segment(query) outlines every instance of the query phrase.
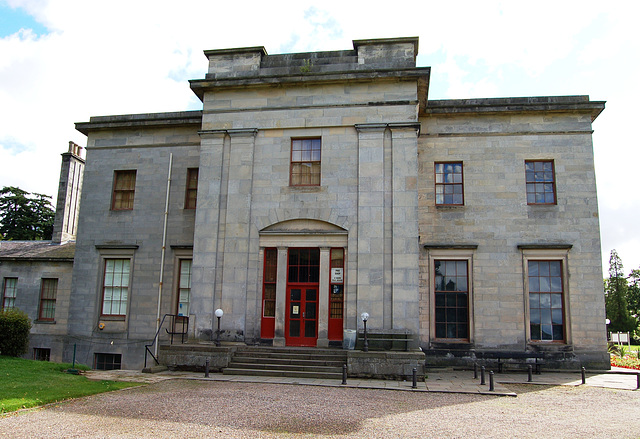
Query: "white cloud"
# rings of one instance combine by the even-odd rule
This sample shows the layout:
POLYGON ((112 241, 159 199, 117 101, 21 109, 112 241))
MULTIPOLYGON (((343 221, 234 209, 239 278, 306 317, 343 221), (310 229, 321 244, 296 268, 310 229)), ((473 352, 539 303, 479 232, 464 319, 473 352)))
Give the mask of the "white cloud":
POLYGON ((640 266, 640 251, 637 244, 640 228, 635 221, 620 221, 620 207, 625 206, 624 216, 640 217, 640 191, 636 190, 640 144, 633 132, 636 102, 640 96, 637 79, 640 75, 640 44, 636 32, 636 2, 554 1, 543 0, 533 3, 498 1, 412 1, 379 7, 370 2, 329 0, 321 2, 298 1, 244 2, 141 0, 5 0, 6 5, 23 8, 50 31, 39 36, 25 30, 0 40, 0 186, 13 185, 53 195, 57 187, 59 154, 65 151, 69 140, 84 144, 84 136, 74 130, 74 123, 96 115, 186 110, 198 108, 199 102, 189 88, 188 79, 204 78, 207 63, 202 51, 208 49, 264 45, 269 53, 351 49, 353 39, 420 36, 420 60, 432 67, 432 97, 451 98, 583 93, 607 101, 607 108, 594 124, 594 140, 603 234, 603 255, 617 247, 627 267, 640 266))

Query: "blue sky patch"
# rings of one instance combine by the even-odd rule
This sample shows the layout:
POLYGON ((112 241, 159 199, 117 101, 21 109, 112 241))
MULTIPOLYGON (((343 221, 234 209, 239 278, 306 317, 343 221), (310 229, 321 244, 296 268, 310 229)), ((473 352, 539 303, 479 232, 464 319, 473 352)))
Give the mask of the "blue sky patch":
POLYGON ((34 20, 34 18, 20 8, 12 8, 8 6, 3 2, 0 2, 0 39, 16 33, 21 29, 31 29, 35 34, 40 35, 48 33, 46 27, 34 20))

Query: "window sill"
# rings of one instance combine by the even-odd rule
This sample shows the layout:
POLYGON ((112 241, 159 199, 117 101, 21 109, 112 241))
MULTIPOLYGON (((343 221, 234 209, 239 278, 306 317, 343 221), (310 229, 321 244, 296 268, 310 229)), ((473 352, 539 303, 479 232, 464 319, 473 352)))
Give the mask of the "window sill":
POLYGON ((319 185, 317 186, 287 186, 283 188, 283 193, 311 193, 326 192, 326 187, 319 185))
POLYGON ((126 319, 126 315, 121 315, 123 316, 117 315, 119 316, 109 315, 101 315, 100 318, 100 320, 109 321, 125 321, 126 319))
POLYGON ((56 324, 56 321, 54 320, 34 320, 33 323, 36 324, 46 324, 44 325, 51 324, 56 324))
POLYGON ((463 208, 466 206, 464 204, 456 205, 450 204, 452 205, 436 204, 436 209, 448 210, 451 209, 458 209, 463 208))

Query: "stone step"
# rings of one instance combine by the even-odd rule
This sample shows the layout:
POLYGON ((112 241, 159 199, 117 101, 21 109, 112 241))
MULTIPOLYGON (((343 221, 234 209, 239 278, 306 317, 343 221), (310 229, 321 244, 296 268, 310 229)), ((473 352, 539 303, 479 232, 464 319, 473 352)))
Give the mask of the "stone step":
POLYGON ((340 367, 347 362, 346 358, 328 359, 323 360, 290 358, 253 356, 234 355, 233 360, 235 362, 239 362, 247 364, 257 364, 264 363, 286 365, 317 366, 340 367))
POLYGON ((272 376, 279 377, 302 378, 328 379, 337 380, 342 380, 342 373, 332 373, 318 372, 298 371, 276 370, 246 369, 240 368, 225 368, 222 374, 231 375, 258 376, 272 376))
POLYGON ((302 378, 342 379, 342 366, 347 362, 347 352, 336 349, 325 349, 297 347, 242 347, 235 352, 228 367, 223 369, 223 374, 270 376, 302 378))
POLYGON ((304 365, 292 364, 253 363, 244 363, 240 361, 235 361, 235 359, 229 364, 229 368, 234 369, 256 369, 263 370, 286 371, 302 371, 311 372, 334 373, 342 374, 342 365, 338 366, 321 366, 313 364, 304 365))
POLYGON ((236 350, 236 355, 251 356, 261 355, 273 357, 276 356, 289 356, 292 358, 300 358, 307 357, 311 359, 322 358, 345 358, 346 360, 347 355, 346 351, 335 349, 296 348, 284 348, 262 347, 243 347, 236 350))
POLYGON ((346 356, 319 355, 286 353, 262 353, 241 351, 235 353, 234 356, 248 358, 274 358, 291 360, 322 361, 339 361, 346 362, 346 356))

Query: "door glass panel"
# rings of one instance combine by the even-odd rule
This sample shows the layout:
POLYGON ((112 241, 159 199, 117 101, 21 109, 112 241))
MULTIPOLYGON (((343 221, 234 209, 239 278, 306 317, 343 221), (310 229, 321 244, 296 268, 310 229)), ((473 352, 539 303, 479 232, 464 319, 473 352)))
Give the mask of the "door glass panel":
POLYGON ((314 301, 316 300, 317 292, 315 289, 307 289, 306 291, 305 300, 308 301, 314 301))
POLYGON ((315 320, 316 318, 316 303, 306 303, 306 306, 305 317, 307 320, 311 319, 315 320))
POLYGON ((289 336, 292 337, 299 337, 300 335, 300 321, 298 320, 291 320, 289 324, 289 336))
POLYGON ((304 336, 313 338, 316 336, 315 332, 316 324, 315 320, 308 320, 306 321, 305 322, 305 332, 304 336))
POLYGON ((290 292, 290 297, 292 301, 300 301, 301 299, 301 290, 299 289, 291 289, 290 292))

